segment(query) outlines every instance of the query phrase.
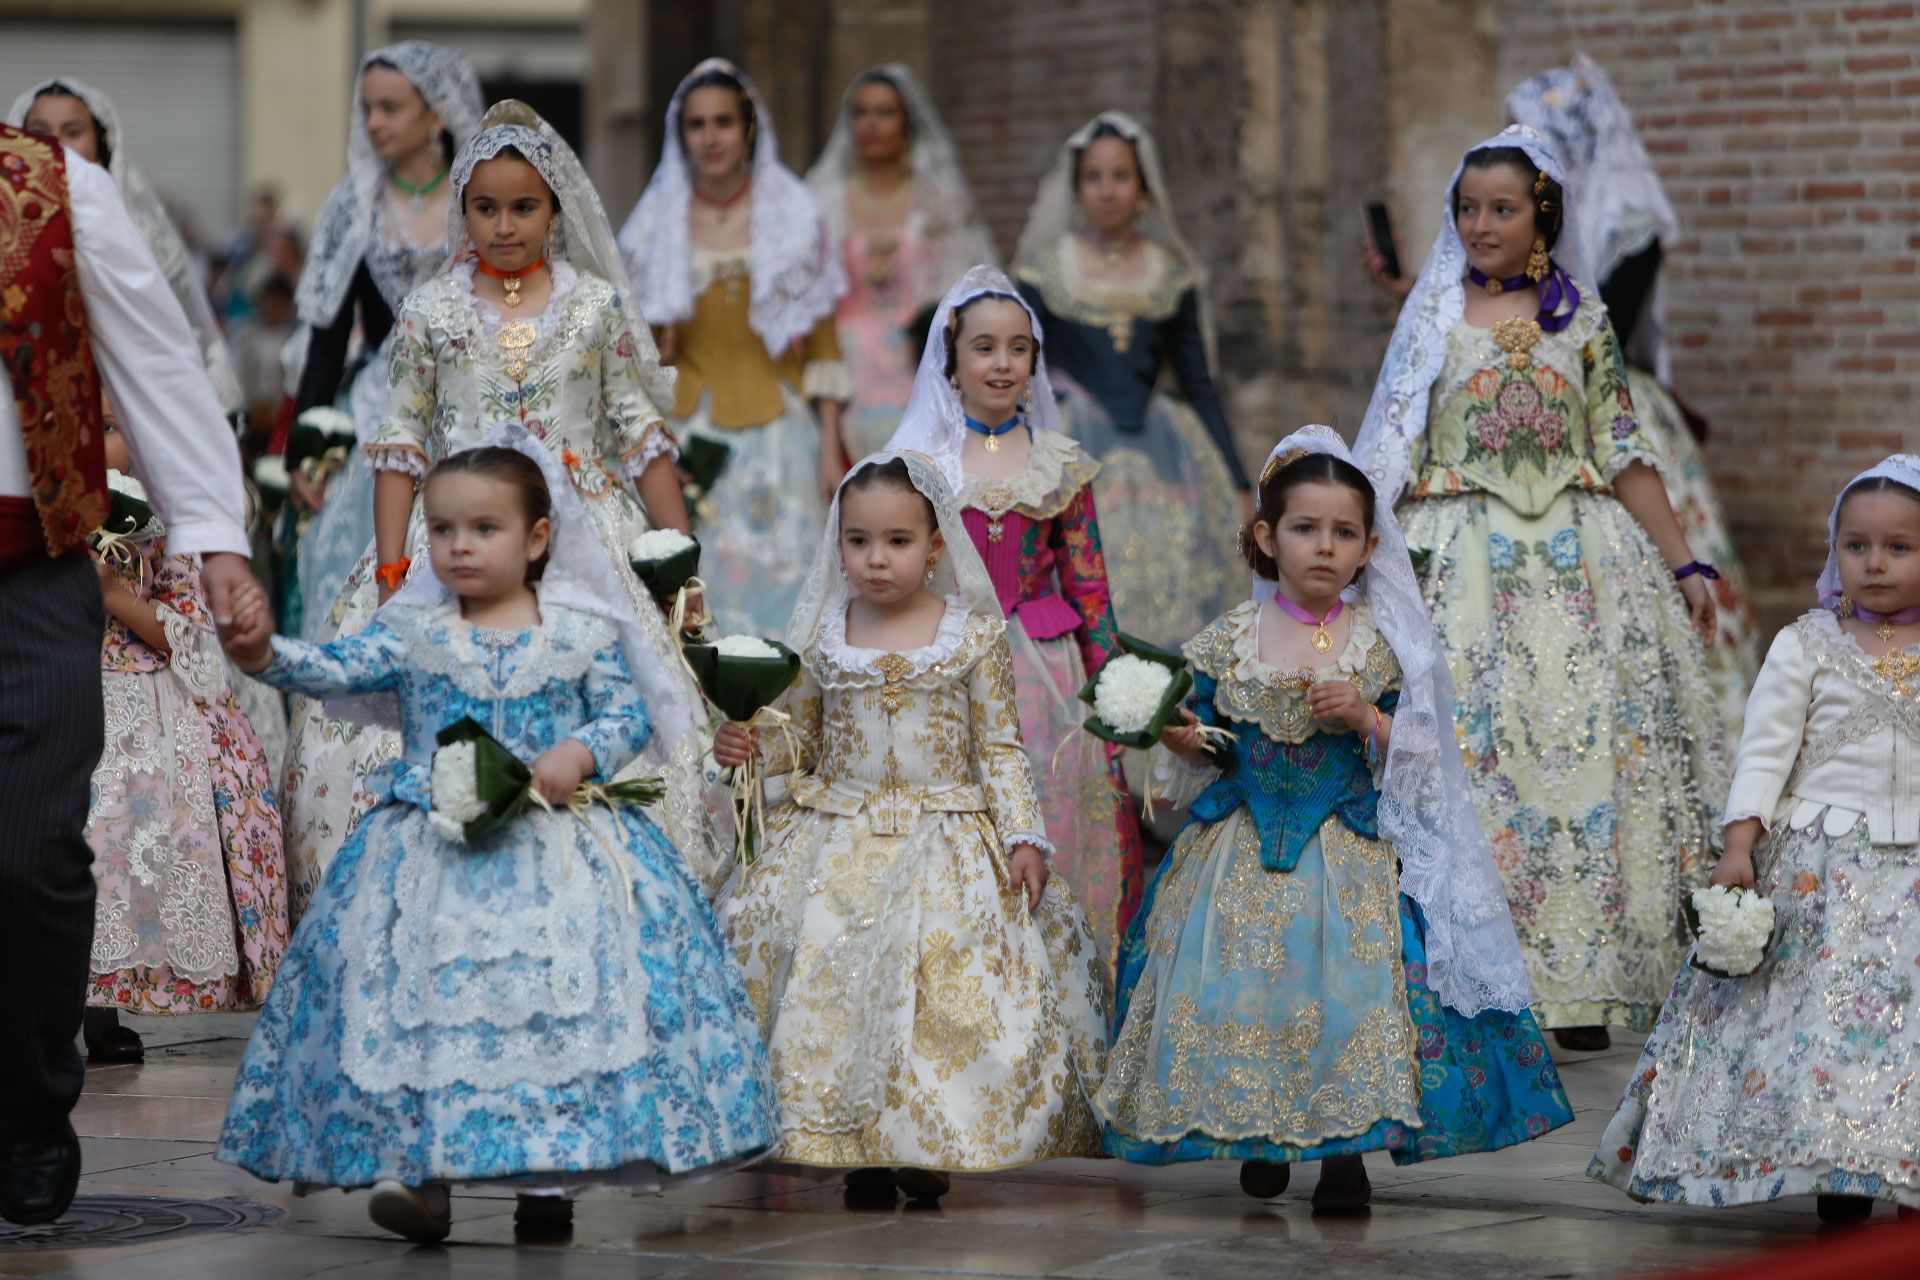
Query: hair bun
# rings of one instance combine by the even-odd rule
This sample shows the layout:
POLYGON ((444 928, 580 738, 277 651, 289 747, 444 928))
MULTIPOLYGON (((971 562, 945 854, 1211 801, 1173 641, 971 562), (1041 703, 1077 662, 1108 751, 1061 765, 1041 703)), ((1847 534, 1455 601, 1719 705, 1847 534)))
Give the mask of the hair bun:
POLYGON ((504 99, 492 105, 482 118, 481 129, 510 125, 517 125, 538 129, 542 122, 537 112, 523 101, 516 99, 504 99))

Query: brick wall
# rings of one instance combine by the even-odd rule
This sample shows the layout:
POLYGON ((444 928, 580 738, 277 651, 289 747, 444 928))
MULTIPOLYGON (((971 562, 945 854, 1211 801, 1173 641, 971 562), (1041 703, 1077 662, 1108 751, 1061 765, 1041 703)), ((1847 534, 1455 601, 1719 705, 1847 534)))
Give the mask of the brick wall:
POLYGON ((1666 266, 1677 389, 1714 423, 1706 454, 1769 619, 1777 624, 1805 607, 1824 555, 1824 521, 1832 497, 1848 477, 1895 450, 1920 448, 1920 42, 1920 8, 1911 3, 1860 3, 1853 0, 1750 0, 1740 3, 1533 0, 1502 5, 1501 69, 1508 83, 1581 47, 1604 66, 1631 108, 1685 229, 1666 266))

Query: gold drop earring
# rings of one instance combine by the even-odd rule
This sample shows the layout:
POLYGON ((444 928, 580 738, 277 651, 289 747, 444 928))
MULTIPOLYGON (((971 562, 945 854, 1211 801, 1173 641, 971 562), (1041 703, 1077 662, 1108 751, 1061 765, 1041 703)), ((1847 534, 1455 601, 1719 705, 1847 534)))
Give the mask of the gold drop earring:
POLYGON ((1544 236, 1535 238, 1526 266, 1525 273, 1529 279, 1537 283, 1545 277, 1550 269, 1551 261, 1544 236))

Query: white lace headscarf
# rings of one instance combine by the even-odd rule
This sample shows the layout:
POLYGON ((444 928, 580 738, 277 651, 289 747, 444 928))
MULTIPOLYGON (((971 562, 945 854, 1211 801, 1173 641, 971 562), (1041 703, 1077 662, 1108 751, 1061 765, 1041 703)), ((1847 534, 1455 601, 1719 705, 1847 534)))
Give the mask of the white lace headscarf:
POLYGON ((735 80, 753 104, 756 125, 749 159, 751 184, 750 325, 776 359, 834 310, 848 283, 813 196, 804 182, 781 162, 771 112, 751 80, 726 59, 710 58, 697 65, 677 88, 667 109, 660 159, 651 180, 619 234, 619 246, 641 307, 653 325, 682 323, 693 313, 693 262, 689 221, 694 181, 681 139, 681 116, 690 83, 713 71, 735 80))
POLYGON ((106 168, 115 181, 127 211, 185 313, 223 410, 230 413, 245 409, 245 397, 235 373, 224 338, 183 237, 145 174, 131 162, 127 139, 113 101, 101 90, 82 80, 64 76, 44 80, 18 96, 7 118, 8 123, 23 128, 36 98, 50 92, 62 92, 79 100, 93 116, 107 159, 106 168))
MULTIPOLYGON (((477 447, 510 447, 532 458, 541 468, 551 500, 552 532, 547 563, 538 586, 539 601, 604 618, 615 625, 633 679, 646 701, 652 733, 647 749, 664 757, 695 725, 695 712, 672 673, 677 670, 677 656, 660 653, 649 640, 575 486, 560 460, 519 422, 505 421, 493 428, 477 447)), ((375 612, 374 619, 391 621, 394 615, 443 607, 455 594, 436 577, 429 562, 375 612)), ((327 700, 329 716, 396 729, 402 728, 397 698, 390 693, 327 700)))
POLYGON ((926 90, 906 64, 890 63, 868 68, 856 76, 846 92, 835 125, 820 156, 805 178, 815 198, 834 244, 843 244, 851 229, 847 208, 847 188, 859 171, 852 121, 855 95, 870 84, 881 83, 896 89, 906 115, 911 210, 922 222, 931 252, 918 264, 916 278, 910 282, 911 296, 919 302, 930 301, 973 263, 992 263, 998 258, 990 235, 980 216, 953 141, 926 90))
POLYGON ((1069 232, 1084 226, 1075 180, 1078 160, 1102 126, 1109 126, 1133 145, 1148 196, 1147 208, 1137 230, 1182 261, 1195 278, 1205 348, 1210 366, 1217 366, 1217 346, 1208 298, 1207 274, 1202 261, 1181 236, 1173 208, 1171 195, 1153 135, 1128 113, 1107 109, 1086 123, 1061 145, 1054 164, 1042 179, 1016 247, 1015 263, 1032 262, 1069 232))
POLYGON ((1032 405, 1026 421, 1036 431, 1059 431, 1062 425, 1044 357, 1044 337, 1040 321, 1006 275, 993 266, 981 264, 968 269, 948 291, 932 321, 908 405, 887 446, 889 450, 918 452, 934 459, 956 494, 965 484, 962 456, 966 433, 964 409, 945 372, 955 313, 974 300, 983 297, 1003 297, 1018 303, 1028 315, 1034 337, 1042 346, 1031 381, 1032 405))
POLYGON ((888 448, 859 460, 842 480, 831 507, 820 544, 785 637, 787 646, 801 653, 818 639, 824 619, 844 613, 851 595, 840 564, 839 543, 841 497, 855 477, 867 469, 897 459, 905 462, 913 487, 931 503, 944 544, 929 591, 944 598, 959 595, 970 614, 1005 621, 996 590, 984 564, 962 520, 958 501, 939 464, 925 454, 888 448))
MULTIPOLYGON (((1622 262, 1658 240, 1671 247, 1680 234, 1680 223, 1625 105, 1600 67, 1584 53, 1576 53, 1570 66, 1546 71, 1521 83, 1507 97, 1510 118, 1539 130, 1566 162, 1578 194, 1579 258, 1602 285, 1622 262)), ((1670 356, 1666 344, 1664 292, 1657 278, 1635 331, 1635 347, 1645 344, 1655 375, 1664 381, 1670 377, 1670 356)))
POLYGON ((1833 608, 1839 603, 1843 593, 1837 557, 1838 520, 1841 508, 1848 494, 1862 482, 1877 478, 1889 478, 1920 494, 1920 455, 1909 453, 1893 454, 1852 479, 1835 500, 1828 521, 1829 553, 1817 585, 1818 601, 1822 607, 1833 608))
POLYGON ((461 150, 451 167, 448 239, 450 265, 473 250, 464 219, 464 195, 477 165, 511 148, 535 168, 554 195, 559 215, 551 252, 580 271, 605 279, 619 296, 633 340, 634 361, 644 388, 658 409, 672 406, 676 371, 663 367, 645 316, 635 301, 610 224, 595 188, 575 153, 548 123, 524 103, 508 99, 488 109, 480 131, 461 150))
POLYGON ((348 171, 333 188, 316 219, 296 297, 299 320, 316 329, 332 324, 344 303, 353 278, 364 259, 373 229, 374 216, 391 173, 367 136, 362 86, 367 69, 379 64, 396 70, 414 86, 459 149, 476 133, 484 106, 479 81, 466 57, 455 50, 419 41, 405 41, 372 51, 363 59, 355 84, 348 144, 348 171))
MULTIPOLYGON (((1476 814, 1455 731, 1453 682, 1417 580, 1404 537, 1385 491, 1375 491, 1374 530, 1380 543, 1352 592, 1364 599, 1402 670, 1402 688, 1394 715, 1378 811, 1382 837, 1392 843, 1401 866, 1400 887, 1419 904, 1426 921, 1427 983, 1446 1006, 1469 1018, 1489 1008, 1519 1013, 1532 1001, 1524 958, 1512 922, 1502 879, 1476 814)), ((1297 454, 1323 453, 1354 462, 1342 438, 1329 427, 1311 424, 1281 440, 1269 456, 1268 467, 1297 454)), ((1251 595, 1257 606, 1274 597, 1277 582, 1254 574, 1251 595)))
POLYGON ((1387 502, 1397 501, 1408 482, 1412 447, 1427 431, 1430 392, 1443 367, 1449 336, 1464 314, 1467 259, 1455 225, 1454 198, 1468 156, 1488 148, 1516 148, 1525 152, 1535 166, 1561 185, 1564 204, 1562 229, 1552 253, 1554 262, 1574 278, 1584 292, 1592 287, 1579 252, 1578 202, 1562 161, 1536 130, 1524 125, 1512 125, 1466 152, 1443 193, 1440 229, 1413 289, 1401 309, 1375 388, 1353 448, 1354 460, 1369 476, 1387 502))

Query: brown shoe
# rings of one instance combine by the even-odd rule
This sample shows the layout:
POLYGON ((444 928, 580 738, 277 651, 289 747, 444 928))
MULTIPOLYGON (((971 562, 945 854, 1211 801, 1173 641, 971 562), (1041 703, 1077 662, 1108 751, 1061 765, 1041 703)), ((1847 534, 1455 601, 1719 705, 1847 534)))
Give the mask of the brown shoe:
POLYGON ((88 1008, 85 1012, 83 1023, 83 1036, 89 1063, 95 1065, 138 1064, 144 1062, 144 1044, 137 1033, 120 1023, 117 1010, 88 1008))
POLYGON ((1371 1185, 1360 1155, 1328 1157, 1322 1161, 1320 1178, 1312 1195, 1312 1205, 1315 1212, 1342 1213, 1357 1213, 1367 1211, 1370 1205, 1371 1185))
POLYGON ((1602 1026, 1588 1026, 1556 1029, 1553 1034, 1559 1046, 1566 1050, 1580 1052, 1598 1052, 1607 1050, 1612 1046, 1608 1029, 1602 1026))

